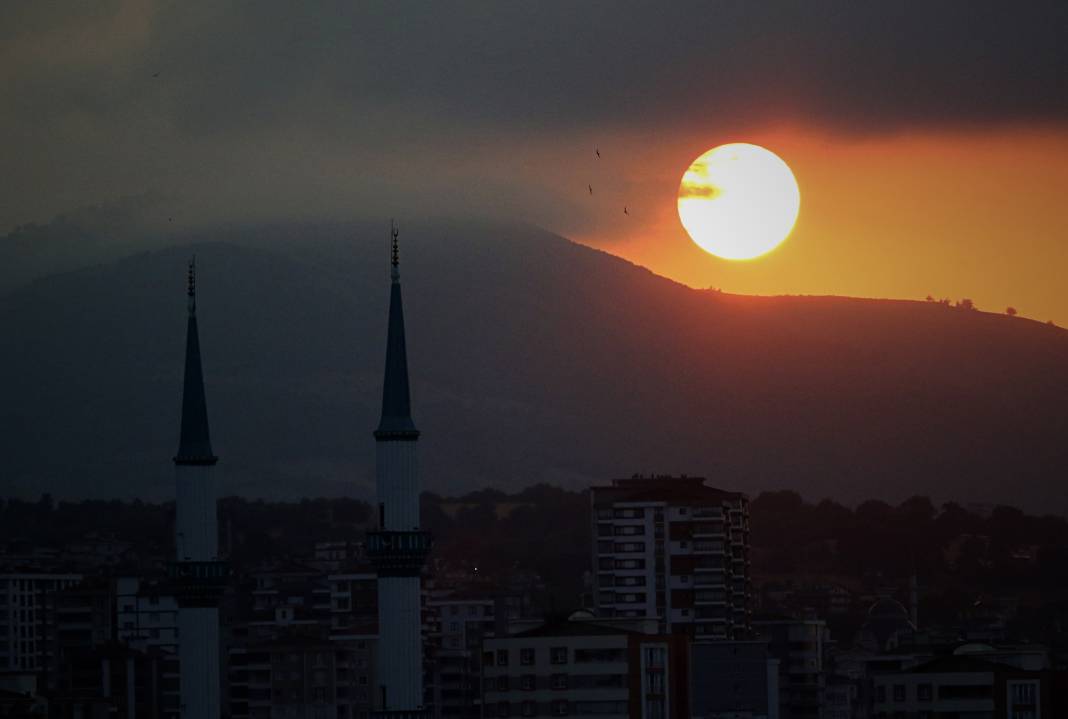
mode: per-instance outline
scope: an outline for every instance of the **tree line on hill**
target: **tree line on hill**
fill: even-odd
[[[795,575],[848,577],[894,582],[918,574],[926,586],[958,586],[962,592],[1003,592],[1010,588],[1040,591],[1051,597],[1068,589],[1068,522],[1064,517],[1030,515],[1010,506],[998,506],[981,511],[950,502],[937,506],[927,497],[917,496],[895,505],[871,499],[851,508],[829,499],[809,503],[794,491],[771,491],[758,494],[751,502],[752,569],[755,579]],[[436,536],[434,556],[439,566],[466,567],[489,579],[517,571],[539,574],[552,596],[563,602],[578,596],[590,564],[591,521],[588,493],[540,484],[516,493],[486,489],[451,498],[424,492],[422,499],[422,525]],[[0,501],[0,542],[11,556],[33,547],[64,548],[93,536],[132,542],[138,551],[167,556],[172,539],[173,503],[106,501],[57,501],[48,494],[35,501],[12,498]],[[374,519],[370,504],[353,498],[324,498],[279,502],[228,497],[219,503],[221,545],[238,567],[273,558],[309,556],[318,540],[359,540]]]

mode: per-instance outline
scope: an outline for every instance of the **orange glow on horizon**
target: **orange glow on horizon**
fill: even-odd
[[[715,136],[642,146],[627,139],[629,162],[617,168],[622,188],[636,198],[631,218],[595,219],[573,233],[560,229],[576,240],[616,254],[684,284],[746,294],[807,294],[918,299],[928,296],[973,299],[980,310],[999,312],[1012,305],[1024,316],[1068,326],[1068,297],[1062,279],[1068,256],[1068,204],[1063,201],[1063,188],[1068,187],[1068,129],[1039,130],[1007,127],[994,131],[967,133],[930,133],[843,139],[795,128],[750,133],[744,140],[773,148],[791,164],[806,199],[789,242],[755,262],[729,262],[709,255],[692,244],[676,213],[678,173],[705,148],[717,145]]]

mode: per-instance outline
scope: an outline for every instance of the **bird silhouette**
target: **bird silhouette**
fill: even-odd
[[[598,147],[598,149],[595,149],[596,156],[599,158],[601,157],[601,154]]]
[[[588,185],[589,194],[591,195],[593,194],[593,190],[592,185]]]
[[[153,78],[158,78],[160,74],[160,72],[157,72],[152,75]]]
[[[629,213],[627,207],[628,206],[624,206],[624,211],[623,209],[624,214],[629,216]]]

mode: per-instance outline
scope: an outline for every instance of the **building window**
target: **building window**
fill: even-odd
[[[505,701],[497,702],[497,711],[496,716],[502,719],[507,719],[510,715],[511,712],[509,702]]]
[[[551,687],[555,690],[566,690],[568,687],[568,675],[564,674],[553,674],[551,678]]]
[[[496,655],[496,666],[508,666],[508,649],[498,649]]]
[[[880,685],[876,687],[876,701],[880,703],[886,703],[886,685]]]
[[[569,703],[565,700],[554,700],[551,705],[552,709],[552,714],[555,716],[566,716],[569,712]]]
[[[552,647],[550,654],[552,664],[566,664],[568,660],[568,651],[567,647]]]
[[[933,697],[932,685],[928,683],[917,684],[917,700],[927,702],[932,701]]]
[[[530,717],[535,716],[536,712],[536,703],[532,701],[523,701],[522,704],[522,716],[526,717]]]
[[[1037,704],[1037,686],[1035,682],[1010,682],[1010,695],[1012,705],[1016,705],[1033,706]]]
[[[906,699],[906,689],[905,685],[899,684],[895,684],[893,687],[893,702],[904,702]]]
[[[528,675],[530,674],[521,676],[521,689],[525,691],[531,691],[535,690],[536,686],[536,680],[535,675]]]
[[[535,648],[520,648],[520,661],[521,665],[533,665],[535,662]]]
[[[505,692],[509,690],[509,683],[507,675],[501,675],[496,678],[496,687],[497,691]]]

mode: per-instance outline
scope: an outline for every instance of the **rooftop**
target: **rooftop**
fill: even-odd
[[[602,503],[598,498],[598,494],[606,503],[625,502],[649,502],[658,501],[700,503],[731,501],[747,498],[745,494],[708,486],[704,477],[660,475],[635,475],[630,478],[612,480],[611,486],[591,487],[596,503]]]

